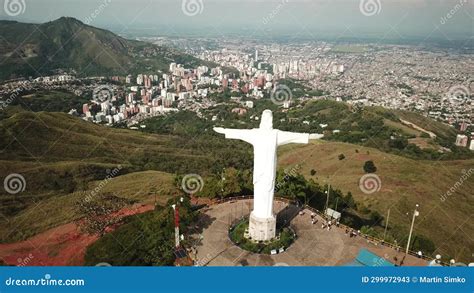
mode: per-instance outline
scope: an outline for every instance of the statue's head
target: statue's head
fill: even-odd
[[[273,129],[273,118],[272,111],[270,110],[264,110],[261,118],[260,127],[262,129],[270,130]]]

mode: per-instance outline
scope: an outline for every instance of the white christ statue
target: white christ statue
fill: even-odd
[[[310,139],[320,139],[324,135],[301,133],[297,133],[281,131],[273,128],[273,116],[271,110],[265,110],[262,115],[261,120],[260,127],[253,129],[234,129],[214,128],[214,131],[225,135],[225,139],[239,139],[244,141],[253,145],[254,151],[254,168],[253,173],[254,195],[254,207],[250,216],[249,229],[250,236],[253,240],[262,241],[269,240],[275,237],[276,233],[276,218],[273,214],[273,203],[276,174],[277,156],[277,147],[283,145],[293,143],[307,144]]]

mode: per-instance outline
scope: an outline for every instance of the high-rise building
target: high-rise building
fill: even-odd
[[[144,80],[144,84],[146,88],[151,88],[151,86],[152,82],[151,77],[147,77],[145,76]]]
[[[258,49],[256,49],[255,54],[255,61],[257,62],[259,59],[259,53]]]
[[[142,76],[141,74],[137,76],[136,82],[138,85],[142,85],[143,83],[143,74]]]
[[[467,130],[468,125],[464,120],[462,123],[461,121],[460,127],[460,131],[463,132]]]
[[[177,64],[175,63],[171,63],[170,66],[169,70],[172,74],[173,73],[177,66]]]
[[[151,95],[148,93],[142,96],[142,101],[144,105],[146,105],[150,102],[151,98]]]
[[[134,100],[135,94],[136,93],[129,93],[126,99],[126,104],[132,104]]]
[[[456,140],[455,145],[461,147],[466,147],[468,142],[468,137],[465,135],[457,135],[457,136]]]

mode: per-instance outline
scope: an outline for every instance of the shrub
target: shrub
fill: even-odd
[[[377,169],[373,161],[369,160],[370,161],[366,161],[363,167],[363,170],[367,173],[374,173],[378,170]]]

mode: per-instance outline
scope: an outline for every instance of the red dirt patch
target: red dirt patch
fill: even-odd
[[[48,230],[42,233],[36,235],[26,240],[14,243],[4,244],[0,244],[0,257],[7,265],[22,266],[79,266],[84,264],[84,258],[87,247],[98,239],[99,235],[89,235],[81,232],[75,223],[69,223]],[[140,214],[154,209],[154,205],[144,205],[140,204],[122,209],[111,216],[121,219],[131,215]],[[113,231],[115,227],[107,229],[107,232]]]

